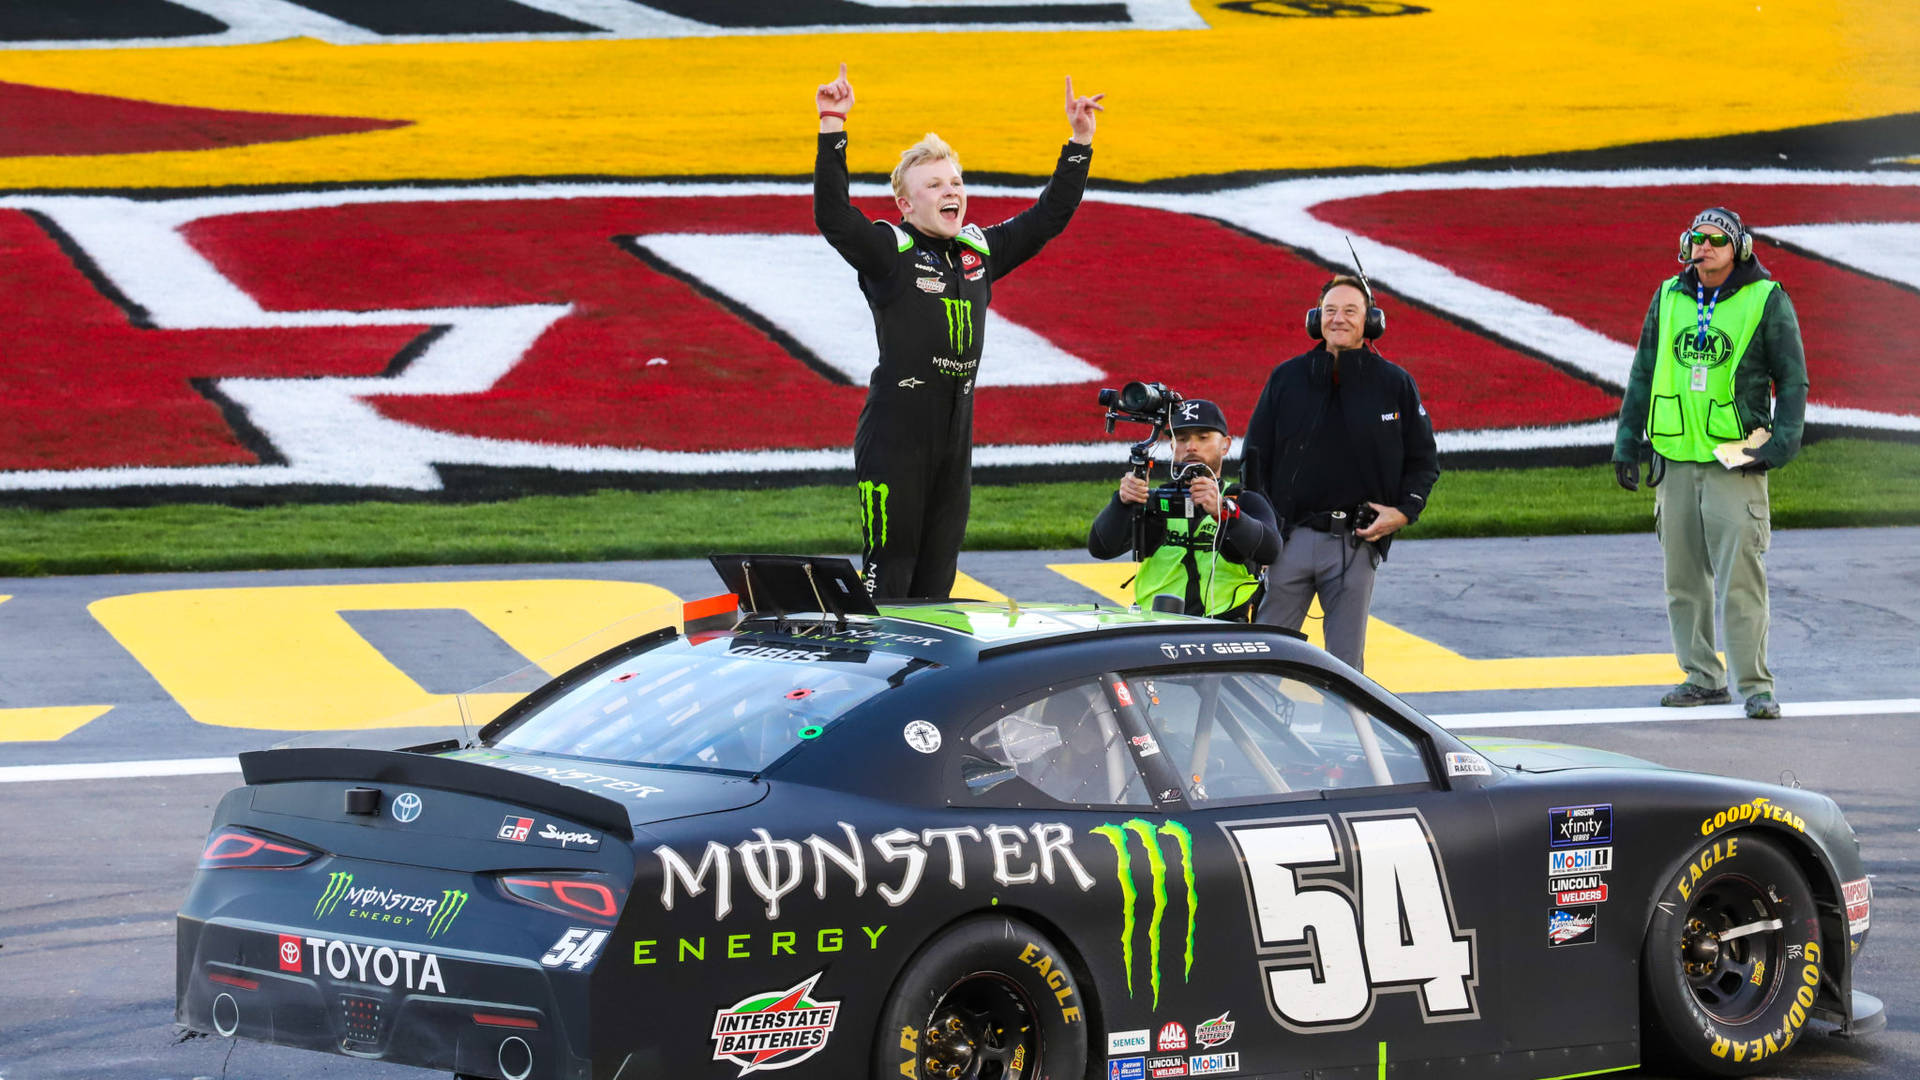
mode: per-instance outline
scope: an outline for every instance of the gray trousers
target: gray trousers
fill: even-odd
[[[1364,542],[1354,549],[1345,533],[1327,533],[1296,527],[1284,543],[1279,560],[1268,570],[1267,590],[1258,621],[1298,630],[1317,592],[1324,615],[1324,634],[1327,651],[1357,670],[1362,670],[1371,596],[1380,555],[1374,544]]]
[[[1715,690],[1727,684],[1742,698],[1774,690],[1774,680],[1766,659],[1770,613],[1764,556],[1770,545],[1770,510],[1767,475],[1728,471],[1718,463],[1668,462],[1666,478],[1656,489],[1656,532],[1663,550],[1668,613],[1676,658],[1689,683]],[[1716,653],[1715,618],[1716,596],[1724,603],[1726,663]]]

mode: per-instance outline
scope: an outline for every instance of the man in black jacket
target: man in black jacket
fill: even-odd
[[[1374,351],[1368,343],[1384,331],[1384,317],[1364,280],[1340,274],[1322,287],[1320,305],[1308,314],[1308,333],[1323,344],[1276,367],[1268,381],[1247,429],[1244,473],[1249,487],[1266,494],[1281,522],[1284,541],[1280,558],[1271,568],[1259,621],[1298,629],[1316,593],[1324,610],[1326,649],[1356,669],[1362,669],[1369,607],[1376,567],[1386,557],[1392,534],[1417,519],[1439,474],[1433,431],[1412,376]]]
[[[1066,227],[1084,191],[1100,95],[1075,97],[1068,79],[1066,110],[1073,131],[1037,204],[1004,223],[985,228],[966,223],[966,195],[955,152],[933,133],[905,152],[891,179],[901,222],[871,222],[849,202],[844,121],[855,100],[842,63],[839,78],[816,91],[820,128],[815,169],[814,218],[821,233],[854,268],[875,320],[880,353],[853,441],[863,543],[863,576],[872,597],[944,597],[950,594],[969,509],[973,393],[993,284],[1034,255]]]
[[[1224,458],[1232,443],[1223,411],[1214,402],[1191,398],[1176,405],[1171,429],[1174,475],[1187,474],[1194,515],[1150,513],[1146,516],[1145,556],[1134,578],[1135,603],[1148,607],[1158,596],[1174,596],[1185,614],[1250,622],[1260,595],[1260,570],[1279,556],[1281,542],[1272,508],[1264,497],[1223,481]],[[1132,552],[1134,517],[1146,512],[1151,493],[1148,482],[1130,472],[1122,477],[1117,491],[1091,525],[1088,552],[1101,560]]]

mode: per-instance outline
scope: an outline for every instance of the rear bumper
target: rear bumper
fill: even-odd
[[[176,1019],[189,1029],[313,1050],[507,1080],[586,1080],[591,1064],[572,1049],[545,969],[523,959],[433,949],[430,967],[423,947],[363,938],[317,939],[312,932],[180,917],[177,924]]]

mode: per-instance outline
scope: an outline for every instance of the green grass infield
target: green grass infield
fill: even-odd
[[[809,486],[758,490],[605,491],[577,496],[534,496],[487,503],[355,503],[256,507],[180,504],[132,509],[0,509],[0,576],[477,563],[554,562],[696,557],[720,550],[841,553],[857,548],[856,498],[850,486]],[[1456,470],[1444,473],[1425,516],[1402,535],[1412,538],[1582,534],[1646,531],[1652,527],[1652,495],[1618,490],[1610,466]],[[1794,463],[1771,477],[1773,524],[1781,528],[1920,524],[1920,444],[1835,438],[1808,446]],[[967,543],[969,549],[1065,549],[1083,546],[1089,521],[1111,493],[1111,483],[1066,482],[975,486]]]

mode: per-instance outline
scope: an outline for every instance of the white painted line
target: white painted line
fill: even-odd
[[[1431,719],[1450,730],[1592,725],[1703,720],[1736,720],[1747,722],[1741,706],[1737,704],[1678,708],[1660,706],[1602,709],[1536,710],[1431,715]],[[1784,703],[1781,710],[1783,719],[1829,716],[1859,716],[1920,713],[1920,698]]]
[[[0,767],[0,783],[84,780],[238,773],[241,769],[236,756],[108,762],[96,762]]]

